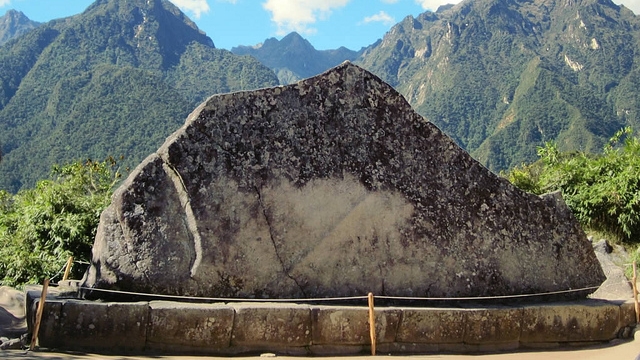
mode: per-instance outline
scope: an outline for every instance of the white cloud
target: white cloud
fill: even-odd
[[[461,1],[459,0],[415,0],[415,2],[419,5],[425,10],[433,10],[433,11],[437,10],[439,6],[449,4],[456,4]]]
[[[8,5],[11,3],[11,0],[0,0],[0,7]]]
[[[389,26],[394,24],[396,22],[395,19],[385,12],[384,11],[380,11],[380,12],[376,14],[371,16],[365,17],[362,23],[380,22],[384,24]]]
[[[196,19],[200,18],[201,14],[209,12],[210,8],[206,0],[173,0],[171,1],[183,11],[192,13]]]
[[[278,26],[277,35],[284,35],[292,31],[295,31],[302,34],[313,34],[317,30],[309,26],[320,20],[326,19],[330,14],[333,9],[345,6],[351,0],[266,0],[262,5],[264,9],[271,12],[271,20]]]

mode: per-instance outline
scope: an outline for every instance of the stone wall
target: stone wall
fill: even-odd
[[[104,303],[79,300],[47,300],[39,340],[41,348],[86,351],[104,353],[193,354],[230,355],[269,352],[292,355],[338,355],[370,353],[368,308],[361,306],[333,306],[267,303],[232,303],[196,304],[162,301],[122,303]],[[609,341],[625,333],[625,329],[635,324],[634,303],[585,300],[580,302],[460,308],[392,307],[376,307],[375,314],[378,353],[386,354],[420,354],[440,352],[468,353],[584,344]],[[37,302],[33,302],[30,308],[34,309]]]

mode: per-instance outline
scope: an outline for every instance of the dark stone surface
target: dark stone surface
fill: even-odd
[[[103,212],[93,251],[92,265],[84,279],[84,286],[170,294],[224,297],[284,298],[366,295],[369,291],[379,295],[445,297],[506,295],[554,291],[599,286],[605,278],[589,241],[559,195],[537,196],[522,192],[483,167],[433,125],[412,110],[403,97],[377,77],[348,62],[325,73],[289,86],[213,96],[189,116],[184,126],[167,139],[164,145],[137,167],[115,193],[110,207]],[[584,296],[585,292],[564,294],[565,298]]]
[[[589,302],[575,302],[570,308],[561,303],[555,304],[543,304],[524,306],[522,322],[529,325],[522,328],[520,341],[524,343],[599,341],[605,341],[615,338],[620,328],[625,326],[620,323],[621,307],[613,303],[593,301]]]
[[[370,344],[369,308],[365,307],[346,307],[324,306],[313,306],[312,311],[313,345],[330,345],[337,346]],[[378,344],[395,342],[397,336],[397,332],[402,314],[401,309],[391,308],[382,308],[375,311],[376,340]]]
[[[195,304],[164,301],[150,301],[149,306],[149,322],[145,351],[162,353],[171,352],[181,352],[194,353],[211,351],[211,349],[223,349],[230,346],[235,313],[233,307],[222,304]]]
[[[60,332],[56,332],[50,344],[46,344],[41,340],[42,346],[52,348],[57,347],[70,350],[87,351],[107,349],[108,352],[117,353],[141,352],[145,347],[145,342],[147,335],[149,308],[149,304],[145,302],[134,302],[112,303],[88,302],[76,300],[67,300],[62,302],[62,308],[60,312],[59,327]]]

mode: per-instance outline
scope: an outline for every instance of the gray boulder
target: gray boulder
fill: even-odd
[[[136,168],[113,196],[112,203],[103,213],[93,249],[93,259],[83,286],[165,294],[223,297],[272,298],[306,298],[361,295],[372,292],[378,295],[444,297],[506,295],[598,287],[605,278],[588,239],[558,194],[540,197],[520,191],[482,166],[427,120],[416,113],[399,93],[371,73],[347,62],[318,76],[289,86],[212,96],[189,116],[184,126],[168,138],[164,145]],[[566,294],[566,298],[587,295],[583,292]]]
[[[27,325],[25,311],[25,296],[24,292],[5,286],[0,286],[0,338],[6,338],[5,342],[0,339],[0,343],[4,344],[8,342],[8,338],[17,337],[27,332]]]
[[[629,255],[623,247],[617,244],[613,246],[605,239],[602,239],[593,244],[594,251],[606,277],[606,279],[598,289],[597,291],[590,295],[591,298],[607,300],[613,301],[618,300],[628,300],[633,298],[633,292],[632,283],[627,278],[624,273],[625,263],[629,262]]]

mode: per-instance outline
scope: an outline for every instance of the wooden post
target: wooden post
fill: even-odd
[[[29,350],[32,351],[35,349],[41,322],[44,310],[44,306],[46,301],[47,292],[49,283],[49,279],[45,279],[43,285],[36,316],[32,338]]]
[[[633,262],[633,276],[632,281],[634,300],[635,309],[636,317],[636,324],[640,323],[640,307],[638,301],[637,277],[637,267],[635,259]]]
[[[371,343],[371,352],[372,356],[376,356],[376,335],[375,324],[374,301],[374,297],[373,293],[369,293],[368,295],[369,317],[370,333]]]
[[[70,256],[67,262],[66,267],[63,278],[62,280],[64,281],[68,280],[68,278],[73,262],[73,258],[74,257]]]

